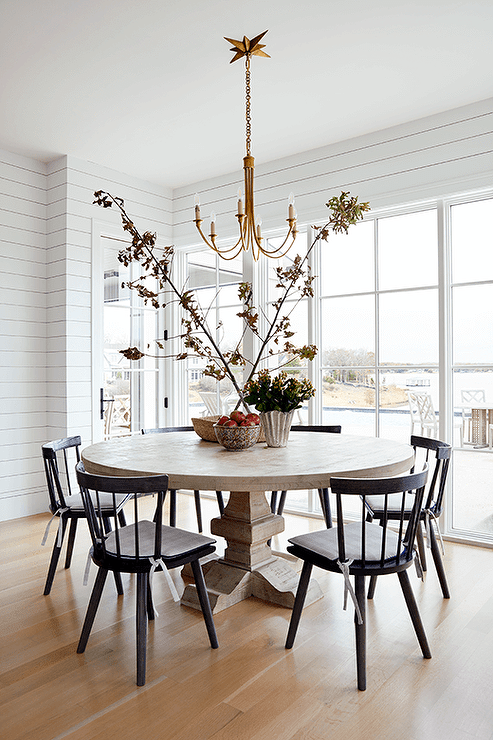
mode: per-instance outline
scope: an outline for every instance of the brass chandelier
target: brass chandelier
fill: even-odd
[[[215,214],[211,213],[210,232],[208,238],[203,232],[201,225],[203,221],[201,217],[199,196],[195,195],[195,224],[204,242],[224,259],[230,260],[236,258],[241,252],[251,250],[254,259],[258,260],[261,253],[268,257],[277,258],[284,256],[289,250],[293,244],[297,234],[294,195],[290,194],[288,205],[288,230],[285,238],[281,245],[271,249],[265,244],[261,234],[261,220],[255,221],[254,204],[254,158],[251,154],[251,111],[250,63],[252,55],[270,57],[263,50],[265,45],[259,43],[267,31],[250,40],[245,35],[242,41],[226,38],[229,43],[234,44],[232,50],[235,54],[230,63],[244,57],[245,61],[246,134],[246,155],[243,160],[245,202],[243,203],[241,187],[238,192],[238,200],[236,217],[239,224],[239,237],[236,243],[230,247],[218,247],[216,243],[217,235],[216,231]]]

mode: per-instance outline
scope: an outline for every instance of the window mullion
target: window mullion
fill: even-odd
[[[307,330],[308,344],[314,344],[319,350],[313,360],[308,363],[308,377],[316,389],[316,396],[308,401],[308,424],[322,424],[323,408],[323,382],[321,368],[322,364],[321,355],[321,300],[320,279],[315,279],[312,285],[314,293],[313,298],[307,302]],[[317,244],[310,254],[308,260],[312,275],[319,276],[321,271],[321,248],[322,240],[319,239]],[[310,226],[306,233],[307,245],[307,250],[313,241],[314,231]]]
[[[373,231],[374,245],[374,271],[375,303],[375,317],[374,336],[375,356],[374,361],[375,383],[375,436],[380,437],[380,415],[379,411],[380,405],[380,332],[379,311],[380,307],[379,298],[379,281],[378,258],[378,219],[374,219],[374,227]]]

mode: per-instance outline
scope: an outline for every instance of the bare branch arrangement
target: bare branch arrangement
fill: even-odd
[[[157,234],[146,231],[141,234],[127,213],[122,199],[101,190],[94,193],[94,203],[104,208],[116,206],[120,212],[123,229],[131,235],[132,242],[118,253],[118,260],[126,266],[133,262],[140,264],[143,271],[140,277],[122,284],[136,292],[147,303],[159,310],[174,301],[183,309],[184,314],[181,320],[183,332],[179,335],[184,349],[172,357],[178,360],[184,360],[189,357],[201,357],[206,363],[203,373],[219,381],[228,377],[243,404],[248,409],[244,399],[245,393],[238,383],[232,368],[249,368],[246,384],[250,382],[263,363],[270,357],[282,355],[288,359],[279,365],[277,370],[295,359],[313,360],[317,353],[317,347],[313,345],[296,346],[291,340],[295,333],[291,330],[290,313],[284,311],[288,298],[295,306],[306,297],[313,297],[313,279],[308,258],[319,240],[327,241],[331,232],[347,233],[350,226],[358,222],[370,208],[368,203],[358,203],[358,199],[345,192],[331,198],[326,204],[331,213],[325,226],[315,226],[316,234],[304,257],[297,255],[289,267],[276,266],[277,288],[281,291],[280,296],[273,304],[273,318],[267,320],[267,331],[261,337],[259,311],[254,304],[252,286],[248,281],[239,283],[238,296],[243,308],[237,315],[243,320],[243,332],[232,350],[222,351],[207,320],[207,314],[198,303],[193,291],[175,284],[172,274],[174,251],[172,246],[161,248],[156,247]],[[241,346],[247,329],[258,338],[261,348],[253,361],[242,354]],[[149,354],[136,347],[130,347],[119,351],[129,360],[138,360]],[[156,291],[150,290],[145,283],[148,277],[155,277],[157,285]],[[155,341],[160,350],[164,350],[163,342]]]

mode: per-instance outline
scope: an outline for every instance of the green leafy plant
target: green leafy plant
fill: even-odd
[[[291,341],[294,334],[291,328],[290,316],[298,303],[305,298],[313,297],[313,279],[308,258],[319,240],[327,241],[330,233],[347,233],[350,226],[363,218],[363,213],[369,210],[369,203],[358,203],[358,199],[345,192],[330,199],[326,204],[330,211],[329,219],[323,227],[314,226],[316,234],[304,257],[297,255],[288,267],[278,266],[275,270],[280,297],[272,304],[273,316],[268,318],[261,307],[257,308],[254,304],[252,285],[248,282],[239,283],[238,296],[243,308],[237,315],[243,320],[243,330],[232,350],[222,351],[216,339],[215,327],[209,327],[207,319],[208,311],[200,306],[192,290],[176,284],[173,278],[173,246],[161,247],[156,246],[156,234],[148,231],[141,234],[127,213],[122,199],[101,190],[94,193],[94,203],[104,208],[116,207],[120,212],[123,228],[131,236],[131,243],[119,252],[117,259],[126,266],[133,262],[140,263],[143,273],[136,279],[122,284],[138,293],[145,303],[149,303],[156,309],[163,308],[173,301],[182,309],[182,332],[177,336],[182,342],[182,349],[172,356],[178,360],[199,356],[206,362],[202,373],[219,381],[225,378],[230,380],[240,399],[239,403],[248,403],[235,375],[234,368],[248,368],[247,384],[269,358],[283,356],[284,360],[278,366],[277,370],[295,359],[311,361],[317,353],[316,345],[297,346]],[[255,359],[245,357],[241,350],[244,337],[248,330],[259,340],[260,349]],[[128,360],[137,361],[146,355],[156,356],[137,347],[129,347],[120,351]],[[147,280],[149,276],[156,278],[157,290],[151,290]],[[267,329],[262,337],[260,329],[260,314],[264,318]],[[165,345],[156,339],[157,348],[165,351]],[[289,299],[289,311],[286,303]]]
[[[257,376],[249,380],[244,387],[244,399],[247,404],[254,405],[259,412],[275,411],[288,412],[300,408],[303,402],[314,395],[315,389],[309,380],[305,378],[299,379],[289,375],[283,370],[273,377],[268,370],[264,369],[258,372]]]

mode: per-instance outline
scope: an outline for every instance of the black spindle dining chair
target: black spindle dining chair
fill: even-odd
[[[52,519],[59,518],[58,532],[55,538],[43,595],[48,595],[51,590],[63,543],[68,522],[70,523],[65,562],[65,569],[70,568],[78,521],[86,518],[82,497],[75,479],[75,466],[80,460],[81,436],[72,436],[45,443],[42,447],[42,452],[49,497],[49,508],[52,514]],[[111,527],[110,519],[118,517],[121,524],[125,524],[123,507],[129,496],[122,495],[113,500],[106,496],[101,499],[105,531],[109,531]],[[120,575],[115,573],[115,580],[118,593],[123,594]],[[42,544],[46,542],[50,520]]]
[[[414,448],[416,459],[420,450],[424,452],[424,462],[431,466],[431,459],[434,454],[435,460],[432,473],[428,476],[428,482],[420,514],[420,521],[417,528],[417,543],[423,570],[427,569],[423,532],[423,527],[427,536],[427,543],[430,548],[444,598],[451,598],[439,546],[435,532],[435,527],[441,541],[441,536],[438,524],[438,519],[441,515],[448,471],[452,453],[451,445],[436,439],[412,435],[411,444]],[[384,514],[383,508],[384,500],[379,496],[367,496],[366,503],[368,512],[367,517],[368,521],[378,520],[382,521]],[[388,510],[386,515],[389,520],[400,518],[399,505],[399,499],[393,501],[391,497],[388,502]],[[368,593],[368,598],[373,598],[376,584],[376,576],[371,578]],[[408,507],[404,516],[410,516],[412,509],[412,501],[408,498]]]
[[[375,479],[331,478],[331,489],[336,498],[337,510],[337,526],[291,538],[287,551],[304,561],[289,627],[285,648],[293,647],[312,571],[314,565],[328,571],[343,573],[346,594],[350,593],[355,609],[356,656],[358,689],[366,690],[366,662],[365,577],[397,573],[412,622],[424,657],[430,659],[431,653],[407,573],[415,558],[414,544],[428,471],[426,467],[422,472],[393,478]],[[378,494],[384,498],[383,516],[379,525],[366,520],[366,497]],[[397,495],[401,498],[401,516],[397,521],[387,516],[387,504],[389,497]],[[343,507],[354,506],[354,497],[362,497],[359,519],[351,522]],[[407,509],[406,500],[411,496],[413,501],[410,516],[403,516]],[[354,590],[349,577],[354,575]]]
[[[151,590],[153,572],[168,570],[190,563],[211,647],[217,648],[218,644],[209,600],[199,559],[213,553],[215,540],[209,537],[162,524],[162,511],[169,478],[165,475],[127,478],[91,475],[85,471],[82,461],[76,468],[78,481],[81,489],[92,539],[91,557],[98,569],[77,649],[77,653],[84,653],[100,601],[108,572],[137,574],[136,601],[136,624],[137,686],[145,685],[146,671],[147,619],[153,620],[155,615]],[[122,527],[117,522],[114,530],[107,534],[104,529],[104,516],[100,502],[103,495],[110,495],[115,502],[118,496],[128,495],[132,496],[133,523]],[[143,517],[142,510],[148,494],[156,494],[156,505],[152,521]]]

